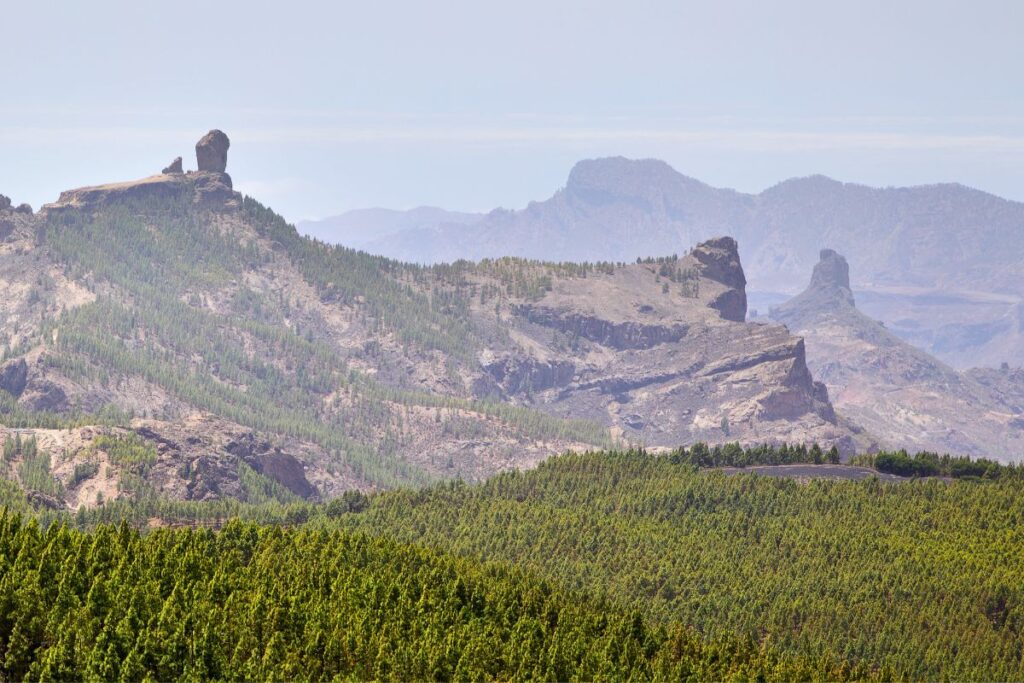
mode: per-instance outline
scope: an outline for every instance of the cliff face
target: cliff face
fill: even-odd
[[[479,395],[495,394],[515,402],[524,402],[561,417],[581,417],[605,423],[625,439],[655,446],[672,446],[697,440],[754,442],[785,441],[836,443],[846,452],[854,446],[850,430],[838,423],[824,386],[815,382],[807,366],[803,341],[777,325],[745,324],[745,282],[735,239],[719,238],[697,245],[686,257],[620,266],[580,276],[555,278],[547,292],[531,301],[515,303],[500,318],[513,343],[488,349],[484,375],[474,385]],[[483,308],[476,312],[482,326],[488,313]]]
[[[814,375],[826,384],[837,410],[864,428],[887,448],[921,449],[983,456],[1001,460],[1014,460],[1024,449],[1024,435],[1020,401],[1013,401],[1013,371],[958,371],[903,341],[857,309],[849,285],[849,266],[844,258],[831,249],[822,250],[808,289],[771,312],[771,317],[806,339],[809,365]]]

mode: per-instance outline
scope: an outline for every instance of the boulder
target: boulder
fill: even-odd
[[[28,366],[24,358],[19,358],[8,362],[0,368],[0,388],[15,397],[20,396],[24,390],[27,382]]]
[[[170,175],[173,174],[175,175],[183,173],[182,158],[179,156],[174,159],[170,165],[166,167],[162,170],[162,174]]]
[[[226,134],[219,130],[212,130],[196,143],[196,151],[198,168],[199,172],[211,172],[226,173],[227,155],[230,141]]]

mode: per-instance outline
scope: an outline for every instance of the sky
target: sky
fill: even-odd
[[[1024,202],[1024,2],[972,0],[742,1],[538,1],[208,2],[42,2],[4,2],[4,36],[0,43],[0,193],[35,206],[54,200],[62,189],[152,175],[179,155],[194,169],[194,142],[210,128],[222,128],[232,139],[228,168],[237,187],[295,221],[371,206],[404,208],[427,204],[465,211],[521,207],[560,188],[576,160],[603,156],[654,157],[712,185],[756,193],[786,178],[821,173],[845,181],[881,186],[958,182]]]

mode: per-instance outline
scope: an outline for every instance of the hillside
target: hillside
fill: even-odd
[[[957,371],[893,335],[885,327],[858,310],[850,286],[850,269],[845,258],[831,249],[822,250],[807,290],[771,311],[770,316],[806,340],[809,367],[825,383],[838,411],[866,429],[883,447],[913,449],[987,456],[999,459],[1019,459],[1024,452],[1024,412],[1020,398],[1024,389],[1019,372],[996,370]]]
[[[476,559],[510,561],[574,590],[586,590],[670,624],[680,620],[707,634],[738,633],[812,659],[833,654],[871,668],[887,667],[886,679],[1019,680],[1024,673],[1020,652],[1024,636],[1024,550],[1021,468],[1009,468],[998,481],[881,481],[876,477],[858,481],[778,478],[692,467],[705,457],[679,451],[663,458],[634,452],[561,456],[547,461],[533,472],[502,474],[479,486],[445,484],[414,492],[387,492],[373,497],[366,511],[337,517],[344,526],[418,542]],[[758,454],[739,452],[755,463]]]
[[[580,594],[560,590],[524,572],[448,556],[411,545],[351,533],[304,531],[232,523],[216,534],[190,530],[162,530],[143,535],[125,528],[102,527],[89,534],[65,529],[43,535],[37,526],[0,511],[0,548],[17,555],[17,563],[0,563],[0,675],[6,680],[136,679],[259,680],[331,679],[446,680],[523,678],[561,680],[631,677],[640,680],[743,677],[844,680],[869,673],[865,667],[852,670],[829,661],[795,657],[725,637],[710,641],[679,625],[667,630],[647,624],[641,617]]]
[[[833,246],[849,258],[855,274],[853,289],[869,291],[869,314],[885,321],[894,332],[957,367],[1024,363],[1024,322],[1019,264],[1024,258],[1024,205],[955,184],[902,188],[873,188],[817,176],[787,180],[756,195],[712,187],[677,172],[662,161],[609,158],[580,161],[571,171],[565,186],[549,198],[517,211],[496,210],[469,226],[448,222],[390,233],[359,244],[369,252],[425,263],[510,255],[561,260],[624,260],[670,253],[722,233],[737,238],[751,289],[767,301],[781,294],[794,294],[822,248]]]
[[[852,429],[836,418],[822,385],[815,384],[806,366],[802,342],[779,326],[746,324],[745,282],[735,241],[724,237],[697,247],[688,255],[630,264],[569,264],[504,259],[425,268],[308,240],[272,211],[234,191],[226,171],[228,138],[215,130],[196,145],[200,171],[182,172],[180,161],[154,177],[67,191],[37,214],[6,209],[0,217],[12,228],[0,246],[0,276],[9,294],[0,305],[0,331],[6,343],[0,370],[0,405],[7,443],[4,472],[47,507],[91,507],[118,497],[187,500],[329,498],[351,488],[372,489],[455,477],[478,479],[505,469],[530,466],[567,449],[610,445],[616,440],[671,446],[694,440],[819,442],[852,451]]]

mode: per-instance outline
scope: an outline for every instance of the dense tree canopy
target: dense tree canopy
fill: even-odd
[[[102,526],[87,534],[54,524],[47,529],[0,511],[0,678],[7,680],[140,679],[320,680],[333,678],[415,680],[483,679],[556,680],[816,678],[841,679],[882,673],[780,654],[773,649],[726,638],[707,640],[682,627],[651,627],[641,616],[559,590],[527,573],[497,565],[486,565],[385,539],[338,531],[297,530],[232,522],[218,532],[160,529],[143,535],[126,527]]]

